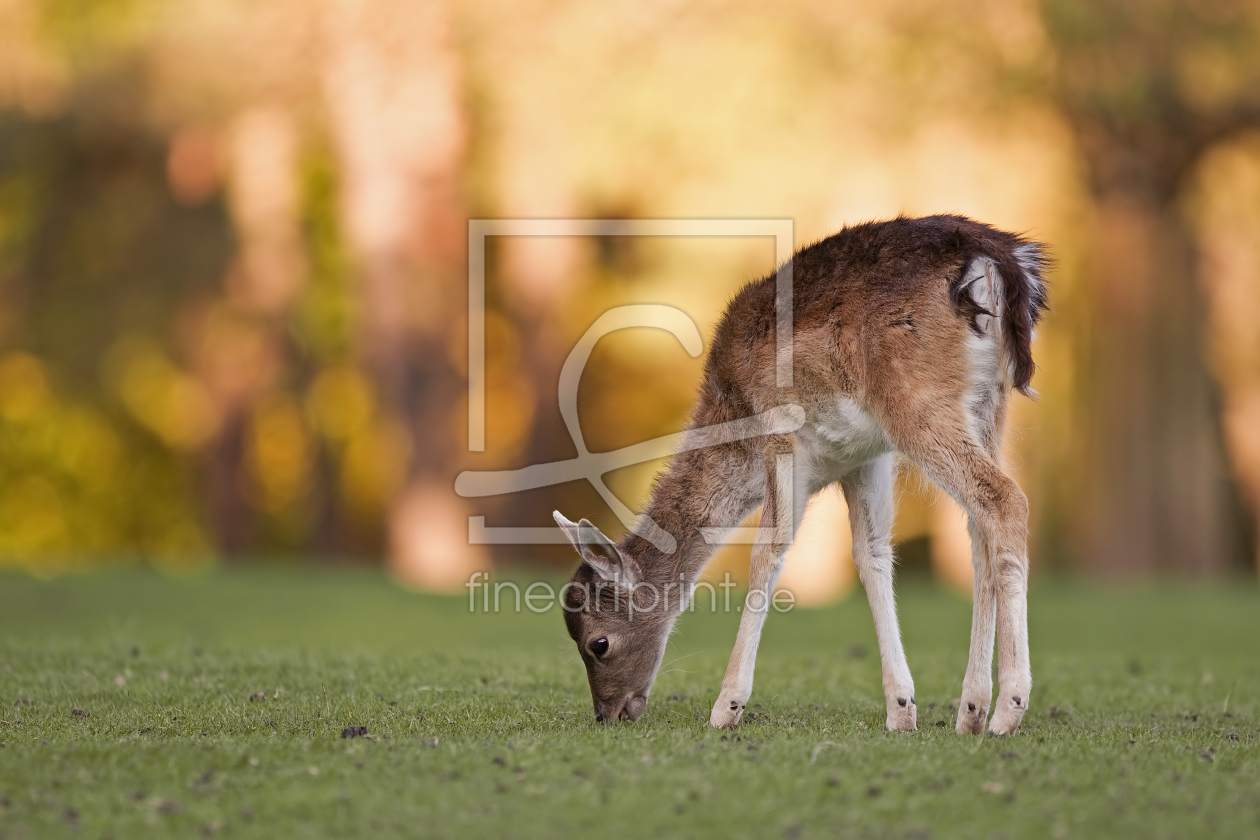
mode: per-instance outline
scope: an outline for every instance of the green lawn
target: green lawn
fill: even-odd
[[[738,616],[697,612],[683,617],[643,720],[607,728],[594,723],[584,675],[558,614],[468,613],[468,600],[410,594],[367,572],[224,572],[186,581],[129,571],[40,582],[14,574],[0,576],[0,830],[2,838],[183,836],[268,837],[366,836],[511,837],[707,835],[723,837],[1260,837],[1260,593],[1250,580],[1230,586],[1105,590],[1043,582],[1029,603],[1035,688],[1022,732],[1013,738],[963,738],[952,732],[953,708],[965,664],[970,608],[966,600],[911,581],[900,595],[901,615],[920,708],[918,733],[884,732],[879,668],[868,610],[860,592],[833,608],[770,616],[748,721],[735,733],[711,732],[704,723],[721,680]],[[348,726],[366,726],[368,738],[342,739]]]

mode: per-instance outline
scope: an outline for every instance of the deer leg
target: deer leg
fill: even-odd
[[[790,544],[800,517],[796,510],[803,510],[805,500],[796,501],[797,491],[793,479],[793,456],[789,451],[768,459],[768,472],[761,524],[751,555],[749,590],[743,607],[735,644],[723,681],[721,691],[711,713],[710,726],[732,728],[738,725],[752,691],[755,662],[760,636],[771,605],[775,583],[783,564],[783,556]]]
[[[975,617],[985,623],[990,611],[984,602],[991,596],[995,603],[997,637],[999,696],[988,728],[995,734],[1013,734],[1027,709],[1031,684],[1027,632],[1027,499],[1017,485],[976,442],[964,423],[948,418],[920,417],[915,425],[902,427],[910,433],[899,436],[898,445],[935,481],[967,510],[986,559],[986,574],[979,576]],[[967,672],[978,699],[986,679],[978,673],[988,668],[985,656],[990,630],[973,625],[972,661]],[[963,721],[962,714],[967,705],[960,705],[959,731],[974,732],[973,721]]]
[[[889,454],[867,463],[841,481],[849,510],[853,539],[853,555],[860,579],[866,591],[874,622],[881,660],[887,714],[886,727],[894,731],[914,731],[917,727],[914,687],[901,640],[893,588],[893,572],[894,560],[890,542],[894,512],[893,489],[893,456]]]
[[[1028,708],[1031,681],[1027,618],[1027,592],[1028,562],[1026,554],[1012,552],[998,555],[995,566],[997,605],[997,631],[999,662],[998,675],[999,695],[989,727],[991,732],[1002,735],[1015,732]]]
[[[963,684],[955,730],[961,734],[983,734],[992,695],[992,662],[995,626],[996,595],[991,574],[990,550],[973,519],[969,518],[968,528],[972,543],[973,583],[973,618],[969,658]]]

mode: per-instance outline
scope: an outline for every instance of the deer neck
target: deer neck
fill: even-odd
[[[711,450],[694,450],[673,455],[666,469],[658,477],[642,513],[677,541],[674,552],[663,551],[646,538],[635,533],[627,534],[618,547],[636,559],[647,582],[660,586],[673,582],[690,588],[718,546],[708,543],[699,529],[724,521],[725,495],[713,485],[718,480],[713,469],[717,453]]]

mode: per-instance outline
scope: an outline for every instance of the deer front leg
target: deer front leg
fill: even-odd
[[[710,726],[732,728],[737,726],[751,695],[757,650],[782,561],[782,553],[776,555],[771,545],[757,545],[753,549],[749,591],[743,607],[735,645],[723,681],[721,691],[711,713]]]
[[[751,553],[749,591],[743,607],[737,636],[719,696],[711,712],[710,726],[732,728],[737,726],[751,694],[757,649],[783,560],[800,517],[796,511],[795,492],[793,481],[793,455],[779,453],[771,462],[766,484],[766,493],[758,536]]]
[[[892,455],[887,455],[866,464],[841,482],[849,509],[853,540],[853,553],[860,579],[867,593],[880,651],[886,707],[886,727],[893,731],[912,731],[917,729],[917,715],[913,683],[901,641],[892,582],[893,572],[893,555],[890,542],[894,509],[893,496]]]
[[[973,586],[973,617],[969,658],[963,684],[955,730],[961,734],[983,734],[992,694],[992,661],[995,625],[996,600],[989,557],[989,549],[973,519],[969,519],[969,531],[971,538],[974,579]]]

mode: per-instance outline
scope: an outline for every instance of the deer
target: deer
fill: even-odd
[[[751,551],[748,587],[733,650],[708,722],[713,727],[737,728],[751,695],[757,649],[778,574],[810,497],[837,482],[848,505],[854,563],[868,598],[879,648],[888,731],[917,729],[915,689],[901,639],[893,587],[894,475],[899,458],[909,460],[959,504],[967,514],[974,576],[971,643],[955,725],[959,734],[1015,734],[1029,706],[1031,687],[1027,618],[1029,506],[1025,495],[1001,465],[1001,444],[1011,391],[1031,397],[1033,331],[1047,307],[1045,276],[1050,263],[1045,245],[958,215],[940,215],[856,224],[795,252],[791,259],[790,386],[775,372],[784,357],[775,336],[789,321],[779,318],[777,272],[745,285],[730,301],[712,336],[699,391],[684,438],[788,406],[799,414],[797,424],[767,424],[755,434],[678,448],[655,480],[642,513],[616,542],[586,519],[574,523],[556,511],[553,517],[582,559],[561,598],[566,625],[585,665],[597,722],[636,721],[644,712],[671,632],[714,548],[703,529],[730,529],[761,507],[761,519]],[[998,697],[990,718],[995,634],[998,654]]]

